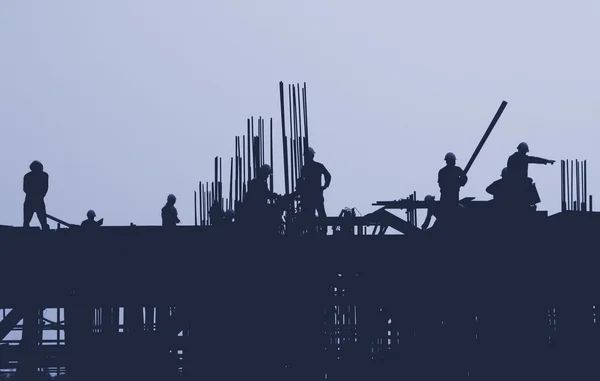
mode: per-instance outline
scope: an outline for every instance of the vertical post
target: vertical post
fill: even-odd
[[[292,190],[295,189],[296,174],[295,173],[295,159],[293,145],[294,132],[293,121],[292,114],[293,116],[292,95],[292,85],[288,84],[288,94],[289,116],[289,121],[290,143],[289,141],[290,147],[290,164],[291,186]]]
[[[584,200],[587,201],[587,195],[588,197],[587,190],[587,160],[584,160]],[[587,203],[586,206],[585,210],[587,211],[588,210]]]
[[[198,226],[198,216],[197,211],[198,213],[197,206],[197,193],[198,192],[194,191],[194,225],[197,226]]]
[[[280,107],[281,115],[282,131],[283,151],[284,175],[285,193],[289,195],[289,186],[288,169],[287,138],[286,140],[285,118],[284,95],[284,85],[281,80],[279,84],[280,92]]]
[[[240,184],[239,183],[240,189],[240,201],[242,198],[242,189],[243,185],[246,181],[246,148],[245,150],[246,144],[246,138],[244,135],[242,138],[242,177],[241,175],[242,180]],[[248,182],[250,179],[249,174],[248,176]]]
[[[574,205],[575,202],[573,190],[574,172],[574,163],[572,159],[571,162],[571,170],[570,187],[571,201],[570,199],[571,206],[573,209],[571,210],[575,210]]]
[[[307,95],[306,82],[304,82],[303,95],[304,122],[305,134],[304,133],[305,139],[305,149],[307,149],[309,145],[308,125],[307,104]]]
[[[233,204],[233,174],[234,168],[233,163],[234,159],[232,156],[230,163],[230,175],[229,194],[229,202],[228,209],[233,209],[232,202]],[[237,169],[237,159],[236,161],[236,171]],[[236,193],[236,198],[237,196],[237,191]],[[237,175],[236,178],[237,180]]]
[[[218,195],[217,202],[219,203],[221,210],[223,207],[223,191],[222,187],[223,183],[222,172],[222,159],[223,158],[219,157],[219,176],[218,191]]]
[[[200,226],[203,226],[204,224],[203,213],[203,190],[202,183],[200,180],[198,185],[199,199],[199,208],[200,222]]]
[[[564,212],[565,212],[566,207],[564,191],[564,185],[565,165],[564,160],[561,160],[561,184],[560,182],[561,190],[561,211]]]
[[[304,163],[304,154],[303,156],[304,149],[303,145],[302,124],[302,118],[301,113],[303,109],[300,94],[300,86],[301,85],[297,84],[297,95],[298,111],[297,115],[298,125],[298,136],[299,142],[298,140],[299,160],[299,168],[301,169]]]
[[[576,211],[580,211],[580,181],[579,162],[576,158],[575,162],[576,170]]]
[[[251,134],[250,119],[247,119],[247,168],[248,172],[247,173],[247,178],[249,182],[252,178],[251,163],[251,146],[250,148],[251,142]]]
[[[238,177],[239,169],[239,160],[238,162],[239,154],[239,137],[236,137],[235,150],[235,169],[236,173],[235,178],[235,202],[239,201],[239,196],[238,192],[239,188],[239,175]]]
[[[274,119],[270,118],[270,163],[272,170],[274,170],[273,149],[273,120]],[[270,178],[270,189],[273,193],[274,189],[274,174],[272,174]]]

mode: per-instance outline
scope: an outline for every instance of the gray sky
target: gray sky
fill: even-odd
[[[57,1],[1,0],[0,5],[0,164],[1,184],[0,225],[22,224],[22,178],[32,160],[41,160],[50,176],[50,189],[46,201],[49,214],[78,224],[92,207],[107,225],[157,225],[167,194],[176,193],[182,224],[194,224],[192,196],[199,180],[211,180],[214,155],[224,156],[227,167],[234,148],[234,135],[244,133],[247,116],[275,117],[277,143],[280,138],[278,81],[307,83],[311,144],[334,178],[325,195],[328,214],[338,214],[344,206],[357,207],[363,214],[373,210],[372,201],[404,197],[415,190],[421,198],[427,193],[438,195],[437,174],[447,150],[454,152],[463,168],[503,99],[509,105],[469,174],[470,181],[460,195],[488,199],[484,188],[497,178],[517,144],[524,139],[530,144],[531,154],[558,160],[554,166],[535,166],[530,172],[542,196],[541,209],[558,212],[560,197],[560,158],[588,159],[590,194],[597,190],[596,165],[600,166],[596,109],[600,103],[600,56],[598,50],[600,4],[596,1],[394,1],[309,0],[203,1],[109,0]],[[284,193],[280,159],[275,167],[275,190]]]

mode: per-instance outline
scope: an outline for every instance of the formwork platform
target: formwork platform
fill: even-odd
[[[597,361],[600,345],[595,303],[599,303],[597,242],[600,220],[598,213],[568,213],[519,221],[509,226],[472,224],[442,237],[426,235],[338,235],[311,237],[251,237],[235,229],[226,230],[215,227],[180,227],[170,230],[157,227],[103,227],[92,233],[70,228],[46,232],[13,228],[0,228],[0,249],[4,271],[0,281],[0,308],[12,309],[0,322],[3,338],[24,318],[21,342],[0,346],[0,366],[17,368],[28,377],[37,369],[65,369],[71,379],[284,380],[510,379],[592,379],[600,376]],[[63,330],[63,340],[41,345],[40,310],[57,307],[64,313],[52,330]]]

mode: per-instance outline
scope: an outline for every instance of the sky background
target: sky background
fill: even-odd
[[[460,167],[464,167],[503,99],[509,104],[469,173],[469,182],[460,194],[489,200],[484,188],[495,180],[520,141],[528,141],[532,155],[558,160],[554,166],[537,165],[529,169],[543,200],[539,208],[556,214],[560,207],[560,159],[588,159],[588,192],[593,194],[600,184],[595,174],[599,165],[597,108],[600,103],[599,1],[588,1],[394,1],[309,0],[201,1],[112,0],[60,1],[0,0],[0,225],[22,225],[22,179],[32,160],[41,160],[50,176],[50,189],[46,199],[48,213],[72,223],[81,223],[90,207],[109,225],[158,225],[167,194],[175,193],[182,225],[194,224],[193,193],[199,181],[211,181],[214,155],[224,156],[224,178],[228,178],[229,157],[234,154],[234,136],[245,133],[246,117],[274,117],[276,138],[275,190],[283,194],[278,82],[307,83],[310,139],[319,160],[332,172],[333,180],[325,195],[328,214],[337,216],[343,207],[356,207],[364,214],[373,210],[372,201],[403,198],[415,190],[421,200],[428,192],[438,197],[437,173],[448,150],[456,153]]]

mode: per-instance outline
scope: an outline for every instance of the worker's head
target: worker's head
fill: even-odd
[[[305,156],[306,160],[313,160],[315,155],[315,152],[313,148],[312,147],[308,147],[308,148],[305,152]]]
[[[43,167],[42,163],[36,160],[30,164],[30,170],[36,172],[40,171],[39,172],[43,171]]]
[[[96,217],[96,214],[94,210],[89,210],[87,213],[87,217],[88,219],[92,219]]]
[[[261,166],[258,171],[258,177],[262,179],[267,179],[269,175],[273,174],[272,173],[272,170],[270,166],[267,164],[265,164]]]
[[[167,198],[167,203],[174,204],[175,204],[176,200],[176,199],[175,195],[171,194],[169,194]]]
[[[444,160],[445,160],[448,165],[455,165],[456,161],[456,157],[453,152],[448,152],[445,156]]]
[[[529,148],[527,143],[525,142],[521,142],[517,147],[518,152],[524,153],[528,153],[529,152]]]
[[[508,168],[506,167],[502,169],[501,173],[501,177],[504,178],[507,176],[508,172]]]
[[[429,204],[435,201],[435,196],[431,195],[427,195],[426,197],[425,195],[424,201]]]

